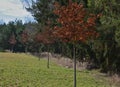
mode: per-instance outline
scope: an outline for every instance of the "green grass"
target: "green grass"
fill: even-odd
[[[50,63],[50,69],[47,69],[47,61],[45,59],[41,59],[39,62],[38,58],[35,57],[30,55],[23,54],[5,53],[0,53],[0,87],[73,87],[73,70],[71,69],[67,69],[63,67],[61,67],[53,63]],[[77,87],[109,87],[104,78],[98,78],[94,77],[93,73],[95,72],[85,71],[77,71]]]

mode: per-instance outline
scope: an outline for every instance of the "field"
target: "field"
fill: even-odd
[[[61,67],[52,62],[50,63],[50,67],[48,70],[46,66],[47,64],[47,63],[46,59],[41,59],[39,62],[38,58],[35,57],[30,55],[25,54],[11,53],[0,53],[0,87],[73,87],[73,70],[71,69],[67,69],[63,67]],[[110,87],[108,84],[108,83],[104,77],[98,76],[98,77],[94,74],[99,72],[94,71],[90,71],[84,70],[86,71],[77,71],[77,87]]]

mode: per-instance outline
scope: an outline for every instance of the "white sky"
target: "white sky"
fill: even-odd
[[[24,20],[22,21],[24,22],[29,20],[27,19],[32,20],[33,20],[33,18],[30,13],[26,11],[26,10],[23,6],[23,5],[20,0],[0,0],[0,20],[2,20],[6,22],[7,23],[10,21],[14,21],[16,19]]]

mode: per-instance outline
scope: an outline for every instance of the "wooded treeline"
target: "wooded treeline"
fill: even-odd
[[[70,43],[66,42],[62,42],[54,36],[54,38],[51,34],[53,30],[54,26],[62,26],[55,20],[59,17],[58,16],[54,14],[53,10],[55,9],[55,1],[57,1],[63,6],[67,6],[69,0],[36,0],[36,2],[32,1],[32,5],[31,5],[27,8],[26,8],[33,16],[37,22],[35,23],[27,23],[23,24],[22,21],[9,22],[8,24],[1,24],[0,27],[0,51],[4,51],[9,49],[14,52],[41,52],[48,51],[48,46],[50,52],[61,54],[70,58],[72,58],[73,55],[71,50],[73,45]],[[90,62],[91,64],[91,68],[98,68],[102,70],[100,71],[107,72],[116,73],[120,73],[120,15],[119,17],[120,11],[120,1],[118,0],[73,0],[73,2],[76,2],[80,4],[83,4],[88,13],[98,14],[102,15],[101,17],[96,20],[96,26],[95,26],[99,35],[97,38],[91,40],[87,40],[86,43],[80,42],[82,41],[77,42],[76,49],[76,56],[77,60],[81,61],[85,60]],[[46,33],[47,30],[50,33]],[[27,4],[30,0],[26,0],[28,1]]]

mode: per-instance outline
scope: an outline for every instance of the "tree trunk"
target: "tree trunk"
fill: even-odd
[[[12,45],[11,50],[12,54],[14,51],[14,45]]]
[[[48,59],[47,64],[47,68],[49,68],[49,44],[48,46]]]
[[[76,52],[75,48],[75,44],[73,44],[73,53],[74,65],[74,86],[72,87],[76,87],[76,59],[75,52],[76,54],[75,50]]]
[[[27,45],[25,45],[25,53],[27,53]]]

